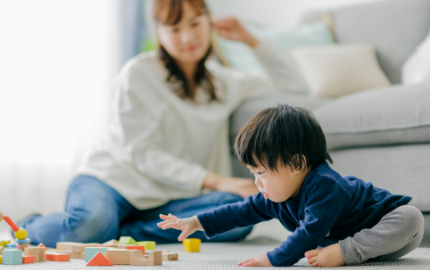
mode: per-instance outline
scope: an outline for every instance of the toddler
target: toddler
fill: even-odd
[[[292,233],[280,246],[271,251],[239,262],[238,266],[291,266],[305,256],[311,266],[328,267],[358,264],[368,260],[390,260],[398,258],[414,250],[420,243],[423,237],[424,221],[422,213],[416,208],[408,204],[412,198],[407,196],[396,195],[353,176],[342,177],[328,165],[327,161],[333,163],[327,149],[325,137],[319,124],[310,112],[304,109],[286,105],[277,105],[260,112],[243,127],[237,136],[234,147],[240,162],[247,167],[255,176],[255,183],[260,192],[240,202],[222,206],[211,211],[201,213],[189,218],[178,218],[172,215],[159,215],[164,220],[157,225],[163,229],[174,228],[183,231],[177,240],[182,241],[197,230],[204,231],[206,236],[210,238],[235,228],[252,225],[275,218],[279,220],[285,228]]]

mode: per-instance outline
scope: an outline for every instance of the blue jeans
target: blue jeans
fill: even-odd
[[[236,195],[222,192],[213,192],[196,198],[175,200],[156,208],[147,210],[139,210],[134,207],[114,189],[94,177],[86,175],[79,175],[71,183],[68,190],[65,212],[52,214],[44,217],[39,216],[21,225],[26,229],[32,244],[44,243],[47,247],[55,247],[57,242],[92,242],[100,243],[123,236],[130,236],[137,241],[155,241],[160,244],[177,242],[180,231],[173,229],[162,230],[156,224],[162,220],[158,217],[160,213],[166,214],[170,213],[179,217],[190,217],[200,212],[204,212],[225,204],[233,203],[244,199]],[[237,228],[208,240],[202,231],[198,231],[191,235],[192,238],[199,238],[203,241],[213,241],[217,242],[236,241],[243,239],[251,232],[252,226],[241,228]]]

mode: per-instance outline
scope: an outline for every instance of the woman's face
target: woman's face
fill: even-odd
[[[173,57],[176,61],[184,63],[196,63],[202,59],[209,49],[210,43],[210,20],[208,14],[198,14],[194,7],[186,1],[183,1],[182,12],[182,18],[176,25],[167,25],[161,24],[157,25],[157,31],[160,43],[171,57]],[[162,19],[161,22],[169,14],[167,9],[160,14]]]

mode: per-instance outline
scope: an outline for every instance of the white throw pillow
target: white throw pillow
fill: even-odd
[[[359,91],[373,88],[382,87],[390,85],[389,81],[379,66],[374,48],[370,45],[364,44],[336,44],[331,45],[304,47],[292,49],[291,53],[299,65],[310,87],[310,95],[316,97],[338,97]]]
[[[409,58],[405,63],[402,68],[402,80],[403,84],[416,84],[426,82],[430,82],[430,32],[426,39],[419,45],[417,49]]]

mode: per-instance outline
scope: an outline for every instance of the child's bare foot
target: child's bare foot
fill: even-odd
[[[308,260],[308,263],[313,267],[335,267],[344,265],[345,263],[342,256],[339,244],[332,244],[332,245],[325,247],[326,248],[311,250],[306,252],[305,255]]]

